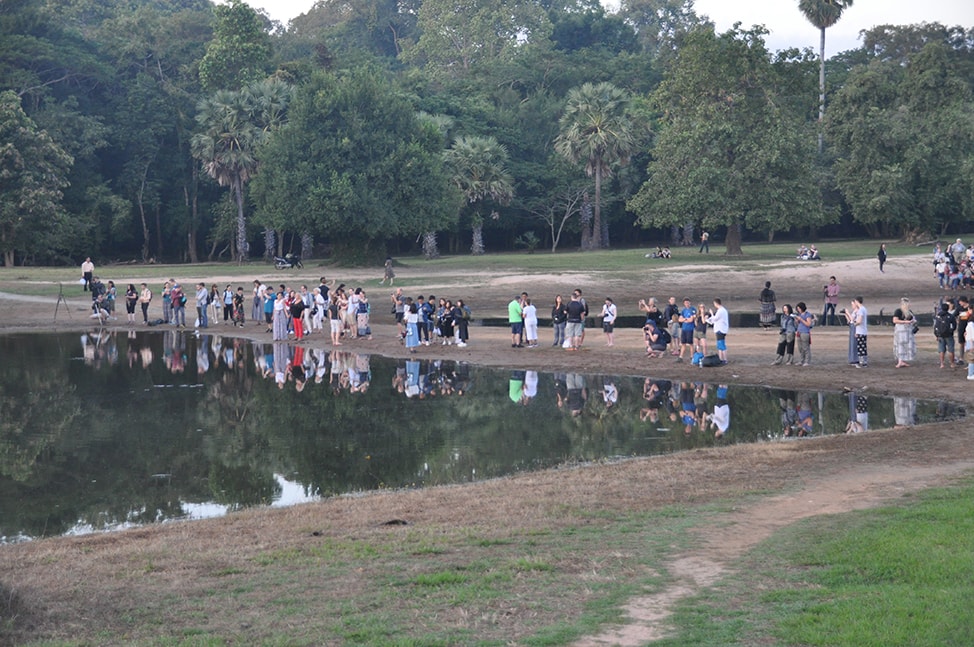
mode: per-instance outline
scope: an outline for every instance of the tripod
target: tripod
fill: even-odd
[[[56,322],[58,311],[61,304],[63,303],[67,312],[69,317],[71,317],[69,304],[67,302],[63,294],[63,285],[59,282],[59,292],[56,304],[54,316],[54,321]]]

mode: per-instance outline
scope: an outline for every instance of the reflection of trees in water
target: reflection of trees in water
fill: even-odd
[[[316,353],[307,375],[323,375],[298,393],[292,381],[279,390],[272,372],[264,373],[271,347],[168,332],[117,338],[123,358],[156,358],[144,367],[142,362],[81,362],[78,335],[2,337],[0,347],[5,360],[0,369],[0,533],[60,534],[80,521],[96,528],[124,521],[143,523],[183,516],[186,503],[217,502],[232,508],[269,502],[280,493],[275,474],[303,485],[308,494],[328,495],[356,490],[455,482],[489,477],[571,461],[638,455],[781,437],[783,411],[792,410],[796,424],[804,414],[815,434],[842,433],[849,419],[849,397],[839,395],[625,377],[541,373],[536,376],[471,366],[461,362],[421,360],[410,363],[357,357],[354,353],[329,354],[327,367]],[[333,368],[344,374],[353,366],[363,376],[371,375],[371,389],[352,393],[350,388],[331,389],[328,378]],[[887,398],[868,397],[870,428],[893,426],[893,403]],[[722,400],[732,411],[727,437],[717,442],[706,418]],[[955,413],[920,402],[898,418],[921,422]],[[186,371],[171,373],[173,353],[187,356]],[[409,398],[395,376],[408,374],[416,386]],[[206,372],[198,372],[202,352],[206,352]],[[688,432],[684,409],[694,409]],[[283,360],[294,358],[285,344]]]

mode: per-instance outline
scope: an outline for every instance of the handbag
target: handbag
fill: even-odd
[[[974,363],[974,349],[967,349],[964,353],[964,358],[966,362],[970,363]]]

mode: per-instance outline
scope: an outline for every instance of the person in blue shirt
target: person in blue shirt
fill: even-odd
[[[688,297],[683,298],[683,305],[678,320],[680,324],[680,351],[676,361],[682,363],[684,354],[688,351],[692,359],[693,352],[695,323],[696,317],[696,310],[692,305],[692,300]]]

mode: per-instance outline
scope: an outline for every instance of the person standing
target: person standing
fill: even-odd
[[[682,362],[684,353],[688,351],[692,360],[696,314],[696,309],[692,306],[692,302],[689,297],[685,297],[683,301],[683,308],[681,309],[678,321],[680,325],[680,350],[675,362]]]
[[[227,284],[222,294],[223,320],[224,325],[227,325],[230,321],[234,319],[233,314],[233,301],[234,293],[230,284]]]
[[[402,340],[405,336],[406,330],[404,322],[405,298],[401,287],[396,289],[390,298],[393,305],[393,312],[398,329],[399,335]]]
[[[938,350],[941,370],[945,367],[945,359],[949,357],[950,368],[954,368],[955,364],[955,356],[954,333],[957,326],[956,317],[950,310],[950,305],[946,302],[940,304],[939,310],[934,317],[934,333],[938,343]]]
[[[611,348],[614,344],[614,325],[617,315],[617,308],[610,297],[606,297],[603,306],[601,314],[603,321],[602,327],[607,340],[607,346]]]
[[[967,360],[967,380],[974,381],[974,318],[969,318],[965,328],[964,360]]]
[[[564,303],[562,297],[559,293],[555,298],[551,311],[551,316],[554,333],[554,341],[552,345],[556,347],[564,344],[565,340],[565,330],[567,319],[567,307]]]
[[[910,308],[910,300],[904,297],[900,301],[899,307],[893,312],[892,321],[894,328],[894,355],[897,362],[895,368],[908,367],[910,362],[914,361],[916,356],[916,344],[914,330],[915,318]]]
[[[783,304],[779,320],[780,324],[779,339],[776,352],[776,357],[771,365],[781,365],[783,362],[788,365],[793,364],[793,359],[795,343],[795,339],[797,332],[797,322],[790,304]]]
[[[835,276],[830,276],[828,284],[824,286],[824,294],[825,302],[823,314],[823,325],[836,325],[836,307],[839,300],[840,288]]]
[[[141,288],[139,296],[139,301],[143,317],[143,324],[148,326],[148,309],[152,298],[152,294],[146,283],[141,283]]]
[[[511,341],[512,348],[518,348],[523,347],[522,338],[523,340],[523,308],[520,295],[516,295],[508,304],[508,310],[509,322],[512,336]]]
[[[406,334],[404,342],[405,347],[408,348],[410,353],[416,353],[416,347],[420,345],[419,333],[418,329],[419,315],[418,308],[416,303],[409,303],[405,310],[404,319],[406,327]]]
[[[813,314],[807,310],[807,305],[803,302],[796,303],[796,335],[800,364],[804,367],[810,366],[811,360],[811,330],[815,324],[815,318]]]
[[[304,313],[306,309],[305,301],[300,294],[292,290],[290,294],[290,302],[289,307],[291,318],[296,340],[301,341],[304,335]]]
[[[566,350],[573,351],[577,351],[581,342],[582,328],[582,323],[584,316],[584,306],[581,302],[579,294],[573,292],[571,300],[567,306],[566,321],[566,335],[569,345]]]
[[[173,318],[172,322],[175,327],[185,327],[185,313],[187,298],[182,289],[180,284],[173,282],[172,288],[170,294],[171,302],[173,313]]]
[[[705,253],[709,254],[709,232],[703,231],[701,234],[701,243],[699,248],[698,253]]]
[[[534,348],[538,346],[538,325],[537,308],[532,303],[530,298],[525,298],[522,307],[522,312],[524,320],[524,335],[526,338],[526,346],[530,348]]]
[[[286,296],[282,289],[276,296],[272,306],[273,310],[272,329],[272,341],[286,341],[288,336],[288,328],[286,304],[285,302]]]
[[[135,324],[135,309],[139,299],[139,295],[133,283],[129,283],[126,289],[125,296],[125,300],[127,319],[127,323],[131,324]]]
[[[766,281],[764,289],[760,292],[759,296],[760,308],[760,324],[766,331],[774,325],[776,308],[776,296],[774,290],[771,289],[771,281]]]
[[[94,265],[90,257],[86,257],[85,261],[81,265],[81,270],[83,281],[83,291],[89,291],[92,282],[94,267]]]
[[[887,260],[887,255],[886,244],[882,243],[878,251],[877,255],[879,263],[879,268],[881,273],[884,273],[884,266]]]
[[[868,312],[863,302],[863,297],[858,296],[851,300],[852,311],[846,311],[846,316],[851,326],[854,326],[855,351],[857,360],[855,364],[856,368],[866,368],[868,365],[868,349],[867,345],[868,335],[868,327],[867,322]]]
[[[671,351],[673,355],[679,355],[680,337],[680,330],[679,317],[680,309],[674,296],[668,298],[668,302],[663,311],[661,322],[661,327],[666,327],[669,333],[672,346]]]
[[[466,347],[469,341],[469,323],[472,316],[472,312],[462,299],[457,299],[453,309],[453,315],[455,331],[457,341],[456,345],[459,347]],[[535,335],[535,347],[537,344],[537,338]]]
[[[163,286],[162,293],[162,306],[164,323],[169,324],[173,323],[173,312],[171,296],[172,286],[171,281],[166,281]]]
[[[708,318],[707,322],[714,326],[718,356],[722,364],[728,364],[727,354],[726,337],[729,332],[729,314],[726,308],[723,306],[720,298],[714,298],[713,302],[714,310]]]
[[[198,321],[197,326],[203,328],[208,328],[208,322],[207,307],[208,305],[209,293],[204,283],[202,282],[197,284],[197,289],[195,295],[195,304],[198,315]]]

